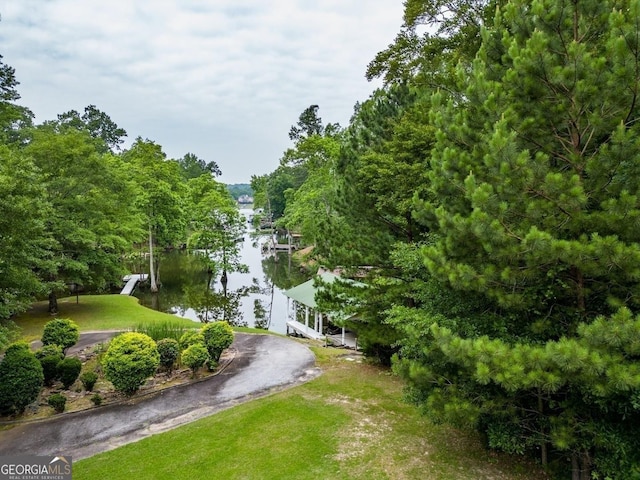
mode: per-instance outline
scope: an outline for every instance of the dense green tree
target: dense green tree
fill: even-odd
[[[495,26],[483,32],[483,42],[472,71],[459,67],[460,88],[466,84],[464,99],[448,100],[444,94],[434,96],[434,121],[439,130],[429,173],[430,191],[422,196],[417,216],[434,234],[420,252],[433,279],[465,293],[484,296],[485,310],[501,320],[482,333],[468,327],[471,319],[455,322],[425,314],[425,322],[413,323],[413,338],[422,337],[422,347],[404,349],[405,373],[432,415],[459,424],[476,426],[487,434],[491,446],[518,453],[536,447],[546,462],[548,447],[568,455],[575,480],[597,475],[628,479],[638,474],[637,441],[630,433],[640,420],[637,408],[637,349],[637,321],[630,311],[638,310],[639,234],[634,226],[639,215],[637,171],[640,148],[638,140],[638,23],[640,2],[599,1],[513,0],[497,11]]]
[[[51,214],[51,204],[46,198],[46,193],[40,172],[32,161],[19,152],[10,151],[7,147],[0,146],[0,232],[0,308],[0,320],[5,320],[17,313],[24,311],[37,296],[48,293],[41,277],[55,271],[51,251],[56,242],[47,227],[47,220]]]
[[[140,219],[133,203],[127,200],[133,197],[132,185],[116,157],[98,152],[98,143],[84,130],[68,129],[58,133],[50,124],[35,128],[30,142],[23,151],[32,157],[42,176],[42,184],[46,193],[45,197],[51,207],[44,224],[56,243],[50,248],[52,266],[44,265],[47,269],[40,274],[49,287],[52,314],[57,310],[56,294],[67,291],[67,285],[73,283],[97,290],[104,289],[113,283],[119,283],[123,270],[121,257],[140,236]]]
[[[245,219],[239,212],[236,203],[224,185],[208,177],[199,177],[189,182],[189,189],[191,200],[191,217],[190,228],[191,232],[188,242],[189,248],[205,250],[203,258],[207,265],[209,272],[216,275],[221,273],[221,280],[225,286],[228,273],[246,270],[246,266],[240,263],[240,240],[245,230]]]
[[[507,0],[405,0],[404,5],[404,21],[400,32],[388,48],[378,53],[368,66],[366,75],[368,79],[382,76],[386,84],[411,84],[432,89],[442,88],[453,93],[459,92],[453,81],[456,65],[467,70],[481,43],[481,30],[483,26],[491,24],[497,6],[505,4]]]
[[[177,162],[185,179],[189,179],[196,178],[202,175],[204,175],[216,177],[222,175],[222,172],[215,161],[206,162],[205,160],[198,158],[195,154],[187,153],[182,158],[177,160]]]
[[[168,162],[160,145],[148,140],[137,138],[131,148],[122,153],[122,157],[128,166],[137,185],[135,202],[144,217],[148,234],[150,282],[152,292],[157,292],[158,288],[154,252],[154,245],[167,246],[174,245],[183,241],[185,233],[186,221],[184,211],[186,192],[179,166],[176,162]]]
[[[34,115],[28,108],[16,104],[15,102],[21,98],[16,88],[19,83],[16,78],[14,68],[2,62],[2,57],[0,54],[0,144],[22,144],[28,136],[26,132],[27,128],[31,126]]]

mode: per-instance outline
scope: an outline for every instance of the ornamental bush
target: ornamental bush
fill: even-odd
[[[65,354],[68,348],[76,344],[79,338],[79,326],[69,319],[55,319],[45,324],[42,339],[43,346],[52,344],[59,345]]]
[[[98,375],[94,372],[91,371],[83,373],[80,377],[80,381],[87,392],[92,391],[94,386],[98,379]]]
[[[204,344],[205,339],[202,333],[198,330],[191,330],[185,332],[181,337],[179,341],[179,346],[181,351],[183,351],[195,343],[200,343]]]
[[[65,389],[69,389],[77,379],[81,371],[82,367],[82,362],[77,358],[69,357],[62,360],[58,365],[58,377],[61,381]]]
[[[49,355],[39,359],[39,361],[42,367],[44,378],[44,385],[51,386],[55,380],[59,378],[58,375],[58,366],[61,362],[61,358],[56,355]]]
[[[35,352],[35,355],[39,360],[45,357],[52,356],[57,356],[61,360],[65,357],[61,347],[56,344],[48,344],[50,345],[45,345],[41,348]]]
[[[7,349],[4,357],[0,364],[0,414],[23,413],[26,406],[36,400],[44,381],[43,369],[40,363],[30,349],[28,344],[24,342],[11,344]]]
[[[172,338],[165,338],[157,341],[157,348],[159,353],[160,359],[160,364],[170,372],[171,372],[174,365],[179,355],[180,351],[179,345],[178,341]]]
[[[182,363],[191,369],[195,378],[197,370],[203,366],[209,359],[209,355],[204,345],[200,343],[194,343],[182,352],[181,357]]]
[[[227,322],[223,321],[217,321],[205,325],[201,330],[204,337],[204,343],[211,359],[217,363],[224,349],[229,347],[233,341],[234,335],[233,330]]]
[[[48,404],[58,413],[64,412],[66,405],[67,400],[65,396],[61,394],[57,393],[52,395],[48,399]]]
[[[129,332],[117,336],[111,341],[109,347],[102,360],[105,377],[113,384],[116,389],[128,395],[134,394],[145,381],[149,377],[153,375],[160,363],[160,358],[156,344],[153,339],[143,333]]]

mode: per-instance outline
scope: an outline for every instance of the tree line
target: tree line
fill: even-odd
[[[319,263],[359,277],[366,271],[367,289],[350,289],[347,282],[328,286],[319,302],[329,311],[346,310],[358,315],[346,324],[355,330],[366,353],[389,365],[407,381],[407,396],[434,420],[480,431],[489,448],[535,457],[559,476],[581,480],[591,478],[640,478],[640,274],[640,104],[640,1],[632,0],[406,0],[403,26],[394,41],[368,64],[367,77],[384,79],[384,86],[356,107],[348,125],[323,124],[317,104],[305,109],[289,133],[292,144],[273,173],[251,179],[256,202],[268,208],[281,226],[301,232]]]
[[[87,106],[82,113],[73,110],[58,115],[57,119],[35,124],[32,111],[16,103],[20,98],[15,70],[2,62],[0,56],[0,321],[9,319],[28,308],[36,298],[49,298],[49,309],[53,315],[57,310],[57,297],[80,288],[98,293],[120,284],[124,271],[124,259],[140,247],[150,256],[151,290],[157,290],[154,249],[185,245],[211,250],[207,267],[212,273],[221,274],[238,262],[234,240],[243,222],[227,187],[215,178],[222,174],[216,162],[204,160],[189,152],[180,159],[169,159],[157,142],[137,137],[129,148],[122,149],[126,132],[94,105]],[[0,328],[0,346],[6,345],[11,329]]]

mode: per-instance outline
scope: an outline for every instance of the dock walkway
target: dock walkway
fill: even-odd
[[[127,282],[124,287],[120,293],[122,295],[131,295],[136,286],[139,281],[145,281],[148,275],[144,274],[130,274],[123,277],[123,281]]]
[[[323,335],[312,328],[305,325],[300,322],[293,320],[290,321],[287,321],[287,335],[291,334],[290,333],[290,328],[295,333],[311,339],[321,341],[325,341],[325,335]]]

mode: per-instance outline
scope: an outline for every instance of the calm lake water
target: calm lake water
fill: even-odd
[[[264,328],[279,333],[286,333],[287,301],[282,292],[309,279],[309,275],[301,272],[285,251],[276,256],[262,254],[261,245],[268,239],[270,235],[259,235],[247,222],[247,231],[241,246],[241,262],[249,267],[249,273],[229,273],[226,295],[218,278],[210,278],[197,255],[191,255],[185,252],[177,252],[163,253],[160,260],[159,276],[161,284],[160,292],[151,295],[146,285],[138,288],[134,293],[142,305],[196,321],[228,320],[232,325]],[[141,261],[136,270],[148,273],[148,262]],[[243,208],[239,211],[248,218],[254,212],[250,209]]]

